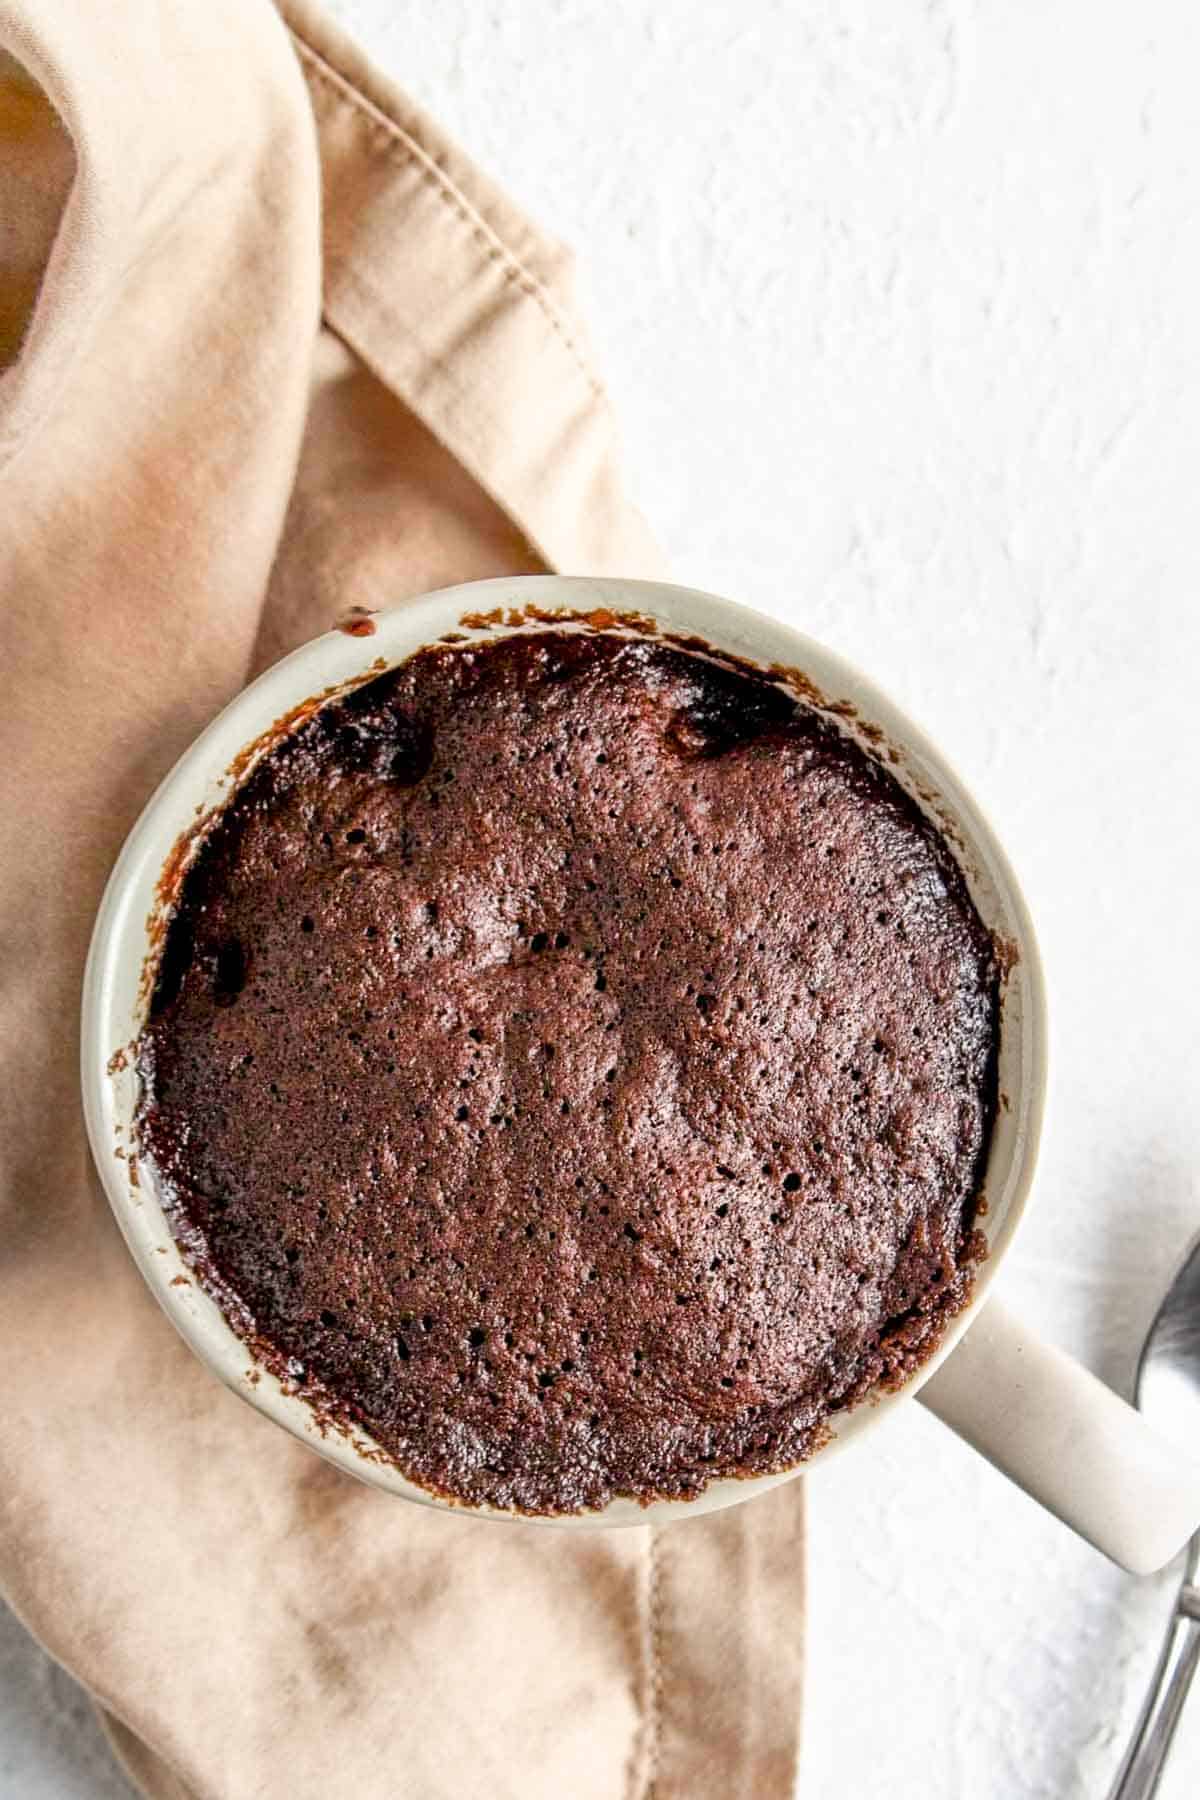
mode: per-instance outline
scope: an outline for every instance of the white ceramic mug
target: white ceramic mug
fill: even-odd
[[[1200,1473],[1087,1371],[1025,1330],[990,1294],[1027,1204],[1034,1172],[1046,1087],[1046,1003],[1037,948],[1024,900],[1001,848],[970,795],[924,735],[875,687],[830,651],[776,620],[711,595],[665,584],[546,576],[494,580],[453,588],[379,612],[369,637],[332,631],[279,662],[236,698],[188,750],[155,793],[122,849],[99,910],[85,978],[82,1029],[83,1100],[92,1149],[118,1223],[149,1286],[192,1349],[231,1389],[351,1474],[415,1502],[447,1506],[370,1452],[366,1434],[319,1427],[307,1405],[255,1359],[187,1269],[164,1216],[150,1171],[131,1156],[139,1082],[126,1050],[143,1023],[161,875],[184,835],[228,797],[238,754],[306,699],[359,680],[370,667],[396,664],[452,631],[477,639],[546,625],[466,625],[462,620],[500,608],[587,613],[599,608],[651,617],[667,632],[687,634],[762,666],[799,670],[869,751],[886,747],[896,776],[952,842],[983,920],[1014,953],[1002,993],[999,1083],[1003,1100],[994,1126],[985,1179],[986,1213],[980,1222],[990,1245],[969,1306],[954,1319],[936,1353],[895,1393],[882,1393],[835,1419],[832,1440],[800,1467],[811,1475],[873,1427],[884,1413],[916,1396],[1043,1504],[1120,1564],[1143,1573],[1165,1564],[1200,1524]],[[552,1521],[567,1526],[643,1523],[721,1508],[792,1477],[799,1469],[781,1475],[715,1481],[693,1501],[613,1502],[600,1511]]]

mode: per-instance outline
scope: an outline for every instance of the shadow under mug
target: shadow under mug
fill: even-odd
[[[929,740],[867,679],[822,646],[777,620],[709,594],[656,582],[544,576],[476,581],[374,614],[370,636],[334,631],[304,646],[257,678],[198,738],[152,796],[115,865],[98,914],[83,985],[82,1091],[92,1150],[118,1224],[154,1296],[200,1359],[244,1399],[360,1480],[428,1506],[453,1506],[409,1481],[359,1431],[319,1425],[308,1405],[256,1360],[186,1269],[155,1190],[153,1171],[132,1157],[139,1079],[125,1051],[142,1027],[163,869],[197,823],[228,798],[238,755],[303,702],[362,679],[366,671],[394,665],[449,633],[484,641],[513,630],[546,629],[558,614],[567,630],[588,614],[632,615],[765,668],[798,672],[845,729],[874,755],[884,746],[892,772],[953,845],[982,919],[1010,953],[1002,992],[999,1085],[1003,1099],[993,1130],[985,1176],[986,1214],[979,1222],[990,1245],[969,1305],[953,1320],[935,1354],[895,1393],[881,1393],[834,1419],[831,1440],[797,1469],[772,1476],[716,1480],[695,1500],[641,1504],[618,1498],[599,1511],[545,1521],[566,1528],[653,1522],[736,1504],[801,1472],[811,1475],[875,1427],[885,1413],[917,1397],[1001,1470],[1116,1562],[1139,1573],[1165,1565],[1200,1524],[1200,1467],[1190,1464],[1084,1368],[1025,1329],[991,1293],[1030,1197],[1048,1076],[1045,995],[1037,945],[1025,902],[1004,853],[973,798]],[[454,1507],[495,1517],[512,1517],[489,1508]]]

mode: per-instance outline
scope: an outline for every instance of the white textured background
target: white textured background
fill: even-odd
[[[332,11],[536,216],[578,247],[587,308],[626,436],[631,479],[681,578],[781,613],[859,662],[933,733],[985,801],[1024,879],[1042,935],[1054,1009],[1055,1071],[1038,1206],[1006,1276],[1006,1292],[1048,1333],[1120,1386],[1179,1251],[1200,1222],[1200,1003],[1197,677],[1200,672],[1200,12],[1190,0],[1095,6],[1094,0],[495,0],[336,0]],[[805,1800],[1102,1800],[1165,1613],[1168,1586],[1121,1577],[914,1409],[813,1481]],[[10,1624],[0,1627],[0,1795],[10,1800],[115,1800],[124,1794],[69,1687]],[[1200,1694],[1162,1797],[1193,1800],[1200,1789]]]

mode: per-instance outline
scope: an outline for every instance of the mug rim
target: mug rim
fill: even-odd
[[[702,590],[656,581],[547,575],[502,577],[452,586],[375,611],[370,636],[327,631],[274,664],[240,692],[183,753],[148,801],[116,860],[97,913],[82,986],[81,1094],[92,1155],[115,1219],[149,1288],[192,1350],[227,1387],[347,1473],[411,1501],[468,1516],[570,1527],[646,1524],[723,1509],[813,1470],[858,1440],[895,1406],[914,1397],[953,1350],[982,1307],[1028,1206],[1043,1119],[1047,1076],[1046,994],[1040,956],[1027,904],[1000,841],[970,791],[931,740],[866,676],[842,657],[781,620]],[[267,737],[304,701],[325,698],[454,634],[462,642],[575,625],[593,613],[651,621],[668,636],[690,636],[778,674],[788,670],[810,683],[838,725],[879,760],[881,731],[890,771],[945,836],[987,926],[1007,940],[1013,954],[1001,991],[999,1100],[983,1182],[988,1210],[981,1223],[989,1254],[976,1268],[971,1299],[948,1323],[935,1350],[895,1390],[875,1390],[831,1421],[831,1439],[794,1467],[770,1474],[717,1478],[694,1498],[639,1501],[623,1496],[583,1513],[532,1514],[471,1503],[427,1490],[406,1476],[360,1426],[333,1424],[287,1387],[235,1330],[182,1255],[155,1191],[152,1169],[139,1167],[132,1131],[138,1079],[126,1052],[138,1034],[155,956],[163,870],[245,778],[245,750]],[[534,613],[517,624],[502,616],[525,607]],[[468,624],[500,608],[496,620]]]

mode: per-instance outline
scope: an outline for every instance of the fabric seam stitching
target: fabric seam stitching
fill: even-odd
[[[647,1748],[645,1800],[657,1800],[661,1747],[662,1653],[662,1571],[658,1528],[650,1527],[649,1637],[647,1716]]]
[[[361,94],[291,27],[298,54],[339,100],[355,109],[370,123],[384,132],[390,147],[410,162],[433,192],[466,224],[492,260],[499,263],[507,280],[535,301],[598,400],[607,405],[607,395],[568,329],[543,283],[531,272],[479,214],[450,179],[404,129]]]
[[[498,490],[475,456],[466,453],[443,428],[432,428],[417,396],[410,395],[373,354],[350,320],[326,317],[326,325],[391,392],[396,392],[450,450],[471,478],[509,520],[530,548],[549,570],[559,569],[560,562],[542,541],[541,536]],[[410,324],[397,320],[397,329],[404,338],[413,342],[460,402],[470,395],[450,363],[427,349],[418,333]],[[347,284],[353,295],[372,308],[379,303],[371,285],[349,263],[339,269],[339,279]]]

